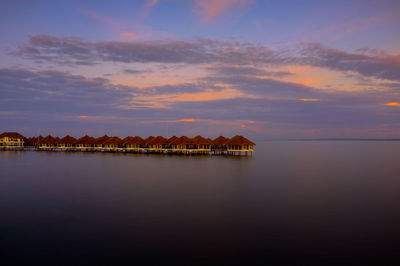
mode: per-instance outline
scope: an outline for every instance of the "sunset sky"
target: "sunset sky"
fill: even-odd
[[[199,0],[77,1],[3,0],[0,4],[0,131],[17,131],[27,136],[51,134],[61,136],[68,134],[78,137],[84,134],[98,136],[106,134],[124,137],[128,135],[183,135],[194,136],[200,134],[207,137],[243,135],[255,140],[289,138],[400,138],[400,1],[313,1]]]

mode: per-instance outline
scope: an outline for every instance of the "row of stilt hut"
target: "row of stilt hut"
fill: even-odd
[[[253,155],[255,143],[242,136],[235,136],[231,138],[227,138],[220,136],[213,140],[209,138],[198,136],[191,138],[184,136],[178,137],[174,136],[170,138],[165,138],[161,136],[151,136],[145,139],[138,136],[129,136],[123,139],[115,136],[111,137],[106,135],[96,138],[86,135],[78,139],[68,135],[62,138],[49,135],[46,137],[34,137],[25,139],[25,147],[37,150],[54,151],[89,151],[112,152],[126,152],[149,153],[176,154],[189,154],[226,155]]]

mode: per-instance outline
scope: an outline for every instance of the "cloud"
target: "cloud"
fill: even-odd
[[[291,76],[294,74],[293,73],[285,71],[273,71],[265,70],[261,67],[249,66],[241,66],[221,65],[216,65],[205,68],[209,71],[214,75],[233,76],[258,76],[281,77],[286,77]]]
[[[250,4],[254,2],[253,0],[196,0],[195,2],[196,6],[195,9],[197,13],[201,15],[201,16],[204,21],[209,21],[224,14],[226,11],[235,7],[239,7]]]
[[[115,85],[105,78],[91,78],[58,71],[35,71],[8,68],[0,70],[0,124],[12,128],[28,127],[32,132],[50,133],[55,127],[62,135],[72,131],[81,134],[83,130],[93,134],[102,135],[105,129],[110,130],[117,135],[133,134],[137,135],[162,134],[167,126],[165,123],[152,123],[151,121],[166,121],[174,125],[169,127],[170,133],[181,135],[191,135],[203,134],[207,136],[242,134],[257,138],[269,137],[340,136],[393,136],[400,131],[400,118],[397,108],[389,108],[383,104],[389,99],[399,98],[398,88],[385,91],[346,92],[340,91],[320,91],[303,85],[254,76],[236,76],[224,71],[198,83],[142,88]],[[229,83],[231,87],[214,88],[207,86],[217,81]],[[298,99],[317,99],[320,101],[306,102]]]
[[[185,119],[169,120],[164,120],[148,121],[152,123],[154,122],[167,123],[174,123],[185,122],[189,122],[191,123],[196,122],[196,119],[192,118],[187,118],[189,119]]]
[[[119,106],[129,102],[135,89],[112,85],[107,79],[101,78],[88,78],[78,75],[73,75],[68,73],[56,71],[42,71],[36,72],[19,69],[7,69],[2,68],[0,72],[0,109],[6,110],[27,111],[39,111],[57,113],[77,113],[76,116],[85,113],[89,113],[110,112],[118,110]]]
[[[387,102],[389,103],[385,103],[385,105],[390,106],[400,106],[400,103],[396,102]]]
[[[140,70],[128,69],[124,69],[123,72],[127,74],[140,74],[152,72],[151,70]]]
[[[400,56],[385,56],[379,55],[375,56],[362,54],[350,53],[335,49],[326,47],[321,44],[313,43],[308,43],[303,46],[299,53],[301,56],[292,61],[304,65],[309,65],[327,68],[340,71],[353,71],[366,76],[371,76],[384,79],[396,80],[400,80]]]
[[[305,99],[307,98],[303,98],[299,99],[300,101],[309,102],[316,102],[320,100],[318,99],[313,98]]]
[[[30,37],[28,43],[11,52],[12,55],[43,63],[47,62],[64,65],[93,65],[105,62],[136,63],[187,64],[214,64],[244,66],[242,67],[229,67],[221,68],[217,71],[233,73],[238,72],[252,74],[258,74],[274,76],[290,75],[290,73],[268,72],[259,69],[264,66],[271,67],[294,65],[319,67],[344,72],[352,71],[368,77],[400,81],[400,56],[388,55],[369,55],[358,53],[351,53],[327,47],[317,43],[308,43],[300,45],[292,49],[279,49],[273,50],[266,46],[232,41],[221,41],[205,39],[198,39],[192,42],[174,39],[149,41],[119,42],[115,41],[107,42],[94,42],[86,41],[80,38],[66,37],[57,37],[46,35],[36,35]]]

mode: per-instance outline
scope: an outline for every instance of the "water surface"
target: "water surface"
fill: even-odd
[[[284,264],[290,261],[323,264],[355,264],[370,261],[382,261],[400,253],[398,227],[400,223],[399,207],[400,197],[400,142],[322,141],[272,141],[258,143],[253,157],[139,155],[133,154],[62,152],[0,152],[0,245],[5,258],[14,263],[90,263],[99,262],[110,265],[123,261],[140,262],[203,264],[252,264],[258,261],[265,263]]]

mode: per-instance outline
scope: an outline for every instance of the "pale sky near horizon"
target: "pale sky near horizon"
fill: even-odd
[[[208,137],[242,135],[255,139],[296,138],[400,138],[400,1],[307,1],[203,0],[77,1],[6,0],[0,3],[0,131],[17,131],[27,136],[51,134],[61,136],[68,134],[78,137],[84,134],[99,136],[104,134],[121,136],[134,135],[183,135],[194,136],[200,134]]]

